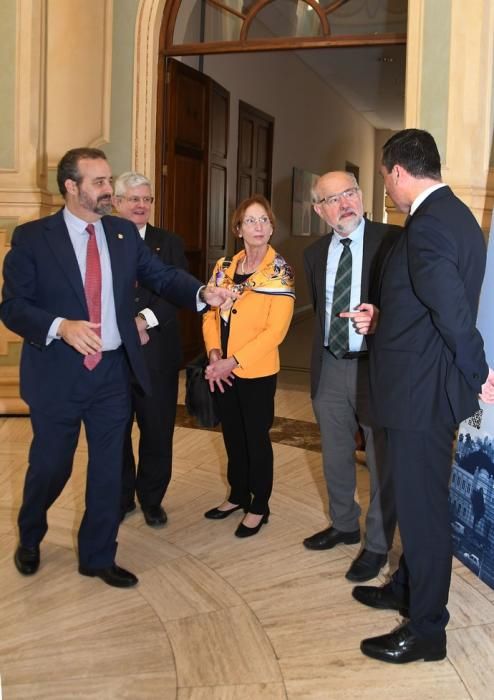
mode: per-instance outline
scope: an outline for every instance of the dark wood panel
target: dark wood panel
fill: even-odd
[[[252,180],[250,176],[243,173],[239,178],[237,190],[238,191],[237,198],[237,203],[249,197],[254,190],[252,186]]]
[[[268,173],[272,155],[269,148],[269,138],[270,140],[269,126],[259,123],[258,124],[257,132],[256,155],[256,169]]]
[[[208,273],[217,259],[226,254],[228,233],[227,206],[227,180],[229,133],[229,105],[230,97],[229,92],[215,81],[211,81],[210,96],[210,116],[209,184],[208,201],[208,247],[207,251],[208,265]]]
[[[270,189],[269,184],[266,178],[256,177],[254,192],[264,195],[269,200],[269,193]]]
[[[166,70],[165,91],[165,125],[161,125],[163,129],[164,147],[157,151],[162,154],[161,172],[164,191],[161,200],[161,223],[183,238],[190,272],[200,280],[205,280],[207,269],[207,257],[206,253],[207,229],[208,154],[209,142],[209,78],[178,61],[169,60]],[[201,320],[198,314],[183,310],[180,315],[183,348],[186,362],[199,353],[202,347]]]
[[[172,229],[182,237],[185,243],[186,252],[200,251],[204,248],[205,235],[204,208],[201,204],[205,195],[205,165],[203,161],[180,155],[176,155],[173,176],[178,184],[173,191],[172,211],[173,211]]]
[[[274,118],[241,101],[239,105],[239,126],[238,131],[239,135],[237,169],[237,204],[244,199],[255,193],[261,193],[269,200],[271,196],[272,166],[273,150]]]
[[[212,164],[210,170],[210,188],[214,195],[210,200],[209,219],[209,247],[221,251],[225,250],[226,244],[226,228],[227,224],[226,219],[226,209],[225,205],[226,201],[227,172],[225,167]]]
[[[176,85],[176,98],[175,102],[176,118],[176,124],[175,143],[190,146],[202,151],[207,148],[208,128],[207,120],[208,116],[207,102],[208,98],[208,85],[204,83],[198,78],[199,74],[194,76],[188,75],[179,75]]]
[[[229,124],[229,94],[224,91],[226,94],[220,93],[214,89],[212,94],[211,115],[211,130],[210,157],[214,159],[226,159],[228,152]]]
[[[238,154],[240,165],[243,169],[249,169],[253,167],[253,155],[254,133],[254,122],[246,117],[239,120],[239,131]]]

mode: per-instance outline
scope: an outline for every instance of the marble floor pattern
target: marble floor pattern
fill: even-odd
[[[21,577],[11,560],[16,543],[16,522],[30,437],[28,418],[0,418],[0,670],[3,700],[316,700],[371,700],[388,697],[398,700],[489,700],[494,694],[494,593],[456,561],[452,580],[447,660],[435,663],[416,662],[402,667],[388,666],[360,655],[359,642],[364,637],[389,631],[399,621],[396,613],[365,608],[351,598],[351,584],[343,577],[359,546],[339,546],[328,552],[305,551],[301,539],[327,525],[325,495],[315,426],[309,398],[307,372],[285,371],[280,376],[276,405],[275,480],[270,521],[257,536],[244,541],[233,536],[240,514],[219,522],[204,520],[203,511],[221,502],[225,494],[225,459],[220,432],[196,429],[181,410],[175,437],[174,477],[164,503],[170,520],[162,530],[148,529],[140,512],[130,515],[121,526],[117,562],[138,574],[141,583],[133,590],[119,590],[77,574],[74,537],[83,509],[86,450],[84,438],[78,448],[72,480],[50,512],[48,533],[42,545],[42,565],[34,577]],[[365,466],[358,464],[359,498],[365,509],[367,498]],[[391,559],[395,563],[400,549],[398,540]]]

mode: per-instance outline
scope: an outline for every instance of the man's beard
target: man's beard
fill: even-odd
[[[334,228],[341,235],[351,235],[360,224],[363,217],[356,212],[352,211],[352,217],[341,220],[338,223]]]
[[[88,210],[101,216],[110,214],[112,210],[111,195],[103,195],[94,200],[83,190],[79,188],[79,204]]]
[[[97,199],[96,205],[93,211],[101,216],[110,214],[112,210],[112,204],[111,197],[101,197]]]

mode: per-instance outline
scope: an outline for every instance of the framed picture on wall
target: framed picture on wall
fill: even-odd
[[[308,171],[294,167],[293,172],[292,199],[292,224],[291,231],[293,236],[321,236],[328,232],[329,228],[325,222],[323,222],[314,210],[312,205],[311,188],[319,176]]]

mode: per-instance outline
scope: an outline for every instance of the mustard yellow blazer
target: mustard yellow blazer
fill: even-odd
[[[228,358],[234,355],[239,364],[232,372],[240,378],[254,378],[276,374],[280,368],[279,353],[278,349],[287,332],[293,315],[294,305],[294,297],[290,296],[245,292],[234,302],[230,315],[230,327],[227,351]],[[207,353],[214,349],[221,349],[220,322],[220,309],[211,307],[203,316],[203,335]],[[242,250],[233,257],[228,273],[232,279],[238,263],[245,256]],[[270,245],[260,268],[270,265],[276,257],[276,252]],[[213,274],[213,279],[220,268],[223,257],[216,264]]]

